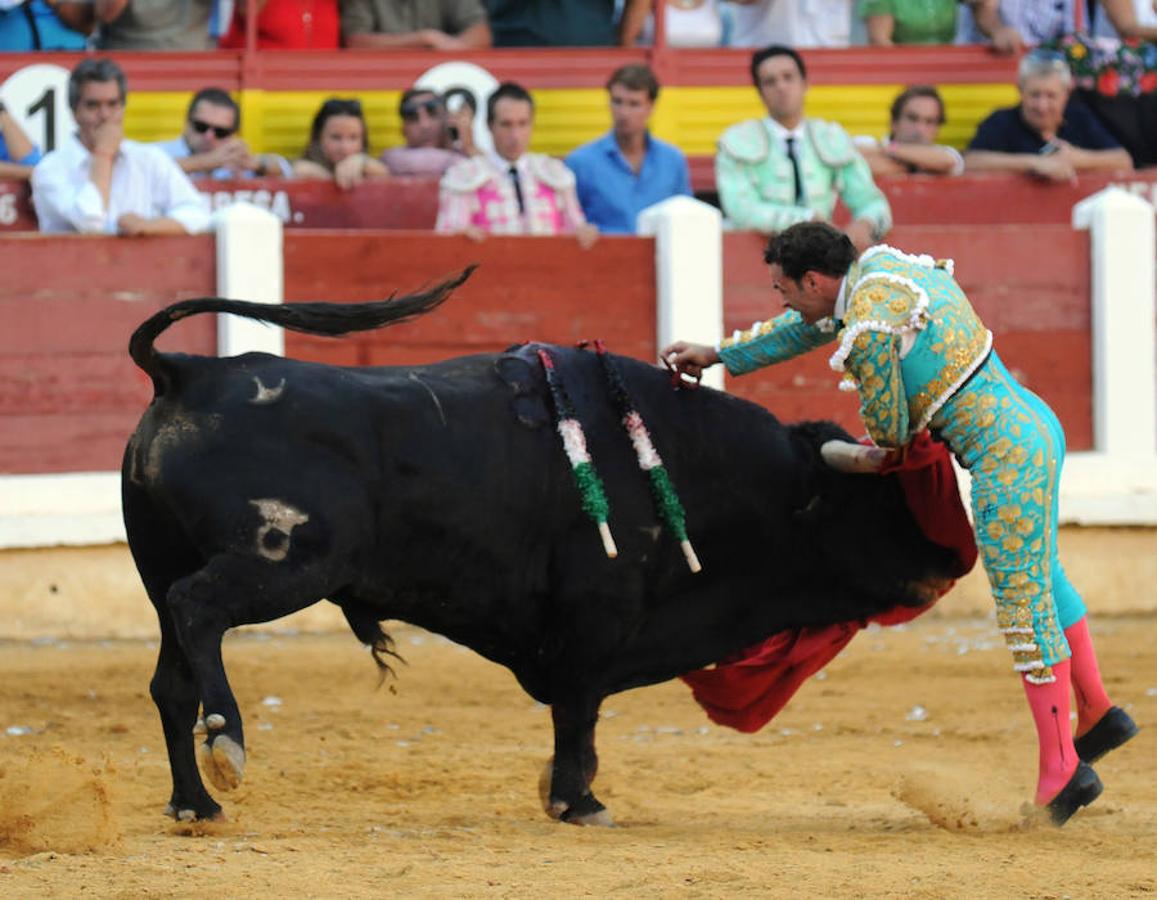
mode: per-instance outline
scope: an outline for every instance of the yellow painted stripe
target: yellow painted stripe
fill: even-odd
[[[319,91],[285,92],[245,90],[239,98],[243,115],[242,135],[255,151],[280,153],[293,160],[304,150],[312,117],[322,102],[330,96],[357,96],[365,110],[375,152],[402,143],[396,110],[400,91],[350,93]],[[746,85],[727,87],[674,87],[663,90],[652,123],[654,133],[692,155],[713,155],[718,137],[729,125],[764,113],[755,91]],[[559,156],[605,132],[611,125],[604,89],[548,89],[535,92],[538,113],[532,149]],[[904,85],[813,86],[807,95],[807,115],[839,122],[852,134],[885,135],[891,101]],[[995,108],[1016,104],[1017,92],[1013,85],[946,85],[942,90],[950,119],[940,135],[944,143],[963,148],[979,122]],[[180,133],[191,92],[132,92],[126,112],[126,134],[143,141],[168,140]]]

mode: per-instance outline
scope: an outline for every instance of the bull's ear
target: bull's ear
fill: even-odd
[[[828,440],[820,446],[821,455],[827,465],[839,471],[854,474],[874,474],[878,472],[886,460],[888,452],[885,448],[864,445],[842,440]]]

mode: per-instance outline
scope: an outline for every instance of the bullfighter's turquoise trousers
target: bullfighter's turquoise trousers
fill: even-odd
[[[971,475],[971,502],[978,545],[996,604],[998,625],[1014,658],[1014,667],[1033,683],[1053,682],[1052,666],[1071,656],[1063,630],[1079,621],[1086,613],[1085,604],[1065,574],[1057,554],[1058,487],[1065,453],[1065,437],[1059,421],[1047,404],[1012,378],[995,352],[934,416],[931,426]]]

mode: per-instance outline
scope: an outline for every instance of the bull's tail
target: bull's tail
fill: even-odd
[[[154,348],[155,339],[177,320],[201,313],[229,313],[274,324],[295,331],[318,335],[337,336],[353,332],[370,330],[418,317],[437,307],[472,274],[476,266],[471,265],[455,276],[425,291],[380,301],[347,304],[329,303],[271,304],[215,298],[189,299],[172,304],[150,317],[134,331],[129,344],[129,353],[134,362],[153,379],[159,393],[164,383],[164,369],[161,355]]]

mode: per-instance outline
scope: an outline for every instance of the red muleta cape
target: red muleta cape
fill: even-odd
[[[750,734],[766,725],[786,704],[805,681],[828,664],[869,622],[892,626],[910,620],[931,608],[935,602],[919,607],[897,606],[873,616],[823,627],[809,627],[786,630],[717,663],[714,667],[691,672],[681,676],[712,721]],[[963,506],[949,452],[944,444],[934,440],[926,430],[913,439],[903,460],[886,464],[880,474],[896,473],[912,514],[930,541],[953,550],[958,560],[953,576],[959,578],[972,569],[978,556],[974,533]]]

